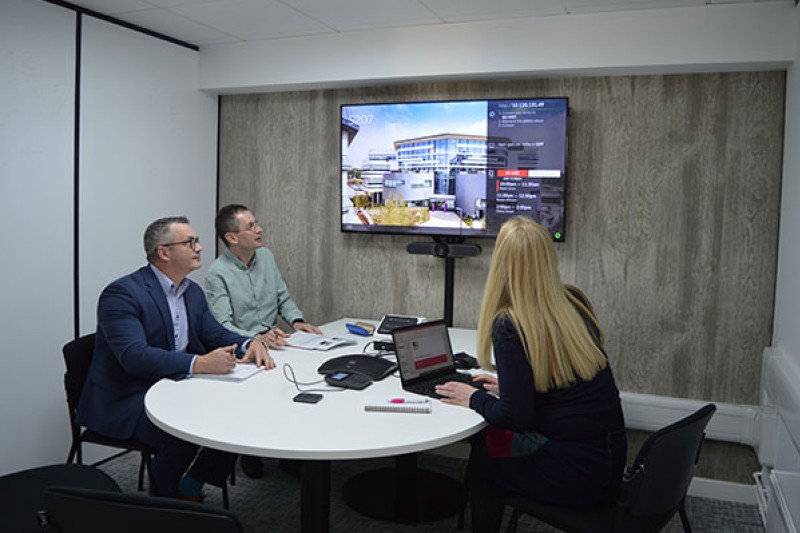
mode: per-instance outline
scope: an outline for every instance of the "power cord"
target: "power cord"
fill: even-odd
[[[300,389],[301,385],[305,387],[309,386],[313,386],[324,382],[324,378],[317,381],[309,382],[301,382],[297,381],[294,370],[289,363],[284,363],[282,368],[285,379],[291,383],[293,383],[299,392],[341,392],[347,389],[342,388],[322,388]],[[287,370],[291,375],[292,376],[287,375]]]

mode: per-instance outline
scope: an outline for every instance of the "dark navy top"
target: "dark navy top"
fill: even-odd
[[[615,497],[626,458],[627,444],[619,393],[609,364],[590,381],[579,381],[563,389],[553,389],[543,393],[535,391],[533,375],[520,338],[510,318],[499,318],[493,326],[492,338],[499,385],[499,398],[481,390],[472,395],[469,406],[483,416],[491,426],[520,433],[535,432],[548,439],[534,454],[497,459],[492,466],[492,474],[496,481],[508,489],[538,500],[561,504],[587,506],[610,502]],[[584,320],[599,346],[599,336],[590,321]]]

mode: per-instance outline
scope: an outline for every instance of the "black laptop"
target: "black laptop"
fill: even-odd
[[[479,383],[473,383],[471,375],[459,372],[456,367],[448,329],[443,319],[394,329],[392,333],[403,390],[436,398],[441,398],[435,391],[435,386],[451,381],[461,381],[482,388]]]

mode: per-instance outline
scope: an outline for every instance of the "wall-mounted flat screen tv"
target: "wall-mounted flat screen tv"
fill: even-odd
[[[495,237],[503,222],[514,215],[529,216],[541,223],[559,243],[565,239],[565,204],[568,98],[501,99],[341,105],[341,230],[348,232],[384,233],[456,237]]]

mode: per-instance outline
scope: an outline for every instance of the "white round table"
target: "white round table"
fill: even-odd
[[[146,411],[151,420],[164,431],[196,444],[240,454],[302,460],[301,467],[303,531],[328,531],[329,516],[330,461],[405,455],[446,445],[470,436],[484,427],[484,419],[470,409],[450,406],[434,400],[431,414],[386,413],[364,412],[363,403],[365,395],[395,396],[403,394],[398,377],[390,376],[360,391],[340,390],[325,392],[323,400],[315,404],[293,402],[293,397],[300,391],[284,377],[283,364],[290,364],[298,382],[307,383],[321,380],[316,370],[325,360],[342,355],[361,352],[364,345],[373,338],[349,334],[343,324],[357,319],[343,319],[321,327],[325,335],[345,337],[355,340],[357,344],[326,351],[287,348],[271,351],[278,368],[269,372],[261,371],[243,381],[236,382],[195,377],[177,381],[163,379],[150,388],[145,399]],[[474,353],[475,331],[451,329],[453,350]],[[300,385],[301,389],[330,389],[324,382],[313,385]]]

